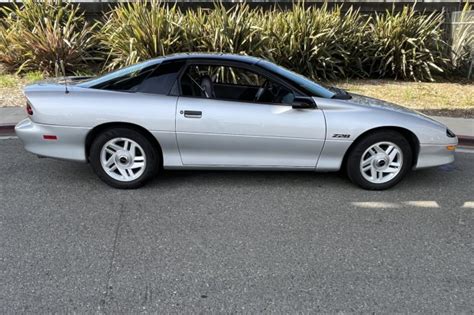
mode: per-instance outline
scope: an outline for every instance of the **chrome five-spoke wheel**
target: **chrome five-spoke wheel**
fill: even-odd
[[[376,184],[385,183],[396,177],[401,170],[403,165],[403,155],[401,149],[395,144],[391,142],[378,142],[367,149],[362,155],[360,162],[360,169],[363,177],[368,181]]]
[[[146,157],[143,148],[136,142],[130,139],[119,137],[110,140],[104,144],[101,151],[100,162],[105,172],[111,177],[117,180],[126,182],[135,180],[143,174],[146,166]]]

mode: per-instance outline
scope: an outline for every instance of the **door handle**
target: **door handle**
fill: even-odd
[[[189,118],[201,118],[202,116],[202,111],[185,110],[184,111],[184,117]]]

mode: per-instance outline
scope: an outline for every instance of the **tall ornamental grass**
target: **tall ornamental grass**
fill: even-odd
[[[442,25],[444,21],[443,13],[434,12],[428,15],[416,12],[413,7],[405,6],[401,12],[388,11],[384,14],[377,14],[369,25],[368,35],[371,43],[367,49],[367,53],[373,61],[370,70],[370,74],[381,77],[390,77],[398,79],[425,80],[433,80],[433,72],[441,74],[448,61],[445,56],[446,44],[443,40],[443,34]]]
[[[268,37],[263,31],[263,27],[262,20],[264,16],[261,9],[250,9],[248,5],[244,4],[239,4],[227,10],[222,4],[217,3],[213,10],[199,8],[195,10],[188,10],[186,13],[186,23],[184,26],[185,40],[193,51],[206,52],[219,52],[241,54],[250,54],[256,56],[264,56],[266,51],[269,47]]]
[[[182,41],[183,32],[186,28],[187,22],[182,12],[174,6],[163,5],[154,0],[149,3],[142,1],[130,3],[122,3],[106,15],[106,20],[101,26],[101,30],[97,33],[97,37],[107,53],[107,58],[106,69],[110,70],[118,67],[130,65],[150,58],[179,52],[189,49]]]
[[[350,77],[385,77],[410,80],[433,80],[435,75],[458,66],[465,57],[466,38],[471,38],[472,32],[468,31],[457,43],[457,59],[449,55],[452,51],[443,40],[443,13],[432,13],[416,12],[414,7],[406,7],[400,12],[390,11],[372,16],[362,14],[351,7],[339,6],[329,9],[325,3],[322,7],[311,6],[307,7],[302,3],[295,3],[290,10],[282,10],[278,7],[268,10],[250,8],[247,4],[238,4],[228,9],[218,2],[212,9],[200,8],[184,11],[156,0],[148,2],[141,0],[128,3],[120,2],[93,25],[87,22],[77,6],[53,0],[26,0],[20,5],[14,4],[12,8],[3,8],[1,13],[5,16],[0,24],[0,61],[12,71],[40,70],[51,74],[57,71],[59,62],[63,61],[69,71],[82,70],[98,59],[103,59],[103,70],[107,71],[151,58],[181,52],[219,52],[243,54],[265,58],[317,80],[332,80]]]
[[[325,4],[321,8],[311,7],[305,8],[302,4],[298,4],[288,11],[281,11],[277,9],[267,12],[262,20],[264,27],[264,33],[269,39],[268,48],[265,52],[264,56],[279,64],[315,79],[335,79],[355,75],[365,75],[362,65],[366,56],[363,56],[364,30],[366,26],[358,11],[353,11],[351,7],[348,12],[344,14],[339,6],[329,11]]]
[[[474,11],[472,11],[472,6],[467,1],[461,12],[456,12],[456,14],[451,21],[452,25],[452,44],[450,48],[450,58],[453,72],[458,72],[463,74],[472,75],[474,58]]]
[[[24,0],[21,5],[15,3],[10,7],[4,7],[0,10],[0,14],[5,17],[0,21],[0,62],[9,69],[17,72],[39,70],[51,75],[61,72],[62,64],[68,72],[80,71],[87,68],[87,64],[98,57],[92,55],[96,46],[93,34],[96,30],[94,26],[85,21],[84,15],[80,12],[78,7],[68,3],[64,4],[60,1],[48,0],[42,1]]]

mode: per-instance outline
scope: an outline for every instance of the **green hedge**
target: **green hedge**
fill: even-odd
[[[351,7],[344,11],[339,7],[328,9],[326,5],[306,8],[301,4],[296,4],[289,10],[274,9],[267,11],[260,9],[252,9],[243,3],[228,9],[217,3],[214,9],[199,9],[186,11],[154,1],[150,2],[122,3],[103,16],[102,20],[92,24],[86,22],[84,16],[76,6],[55,1],[40,2],[32,0],[25,0],[22,5],[15,5],[10,9],[2,9],[3,18],[0,27],[0,62],[13,71],[37,70],[55,75],[63,62],[68,72],[90,71],[98,66],[104,71],[128,65],[154,57],[179,52],[222,52],[253,55],[266,58],[315,79],[331,80],[352,77],[386,77],[411,80],[433,80],[433,74],[441,74],[453,71],[453,64],[448,57],[450,49],[443,40],[443,13],[421,14],[416,12],[414,7],[407,6],[400,12],[390,11],[372,16],[364,15]]]
[[[91,25],[85,21],[84,15],[79,12],[79,8],[70,4],[49,1],[41,2],[30,0],[25,0],[20,8],[16,3],[12,8],[8,7],[2,8],[0,13],[3,17],[0,24],[0,61],[9,70],[18,72],[39,70],[49,74],[60,73],[60,65],[73,71],[86,70],[89,62],[100,59],[96,55],[97,41],[94,35],[98,25]]]

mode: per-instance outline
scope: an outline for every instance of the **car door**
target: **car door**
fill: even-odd
[[[325,121],[322,111],[316,108],[306,109],[294,109],[290,104],[232,99],[232,94],[225,99],[209,98],[205,95],[196,95],[183,82],[182,95],[178,99],[176,113],[176,135],[183,166],[200,167],[272,168],[276,167],[293,169],[297,168],[314,169],[325,139]],[[269,78],[259,78],[252,77],[245,83],[249,84],[256,81],[270,81]],[[196,78],[191,80],[195,82],[188,83],[200,88]],[[213,79],[213,83],[218,85],[217,80]],[[212,74],[204,73],[207,78]]]

